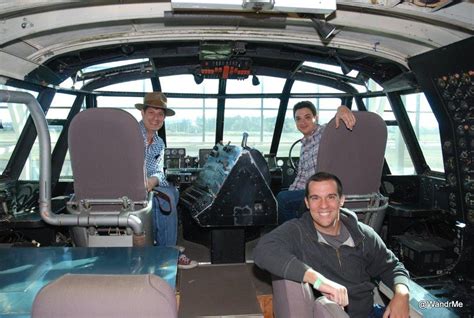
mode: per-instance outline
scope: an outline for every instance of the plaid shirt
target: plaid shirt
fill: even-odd
[[[318,125],[314,132],[308,137],[303,137],[301,140],[302,144],[301,148],[297,174],[293,183],[289,187],[289,191],[300,190],[305,189],[306,182],[311,176],[317,172],[317,161],[319,146],[322,134],[326,126],[327,125]]]
[[[158,178],[159,182],[159,186],[169,186],[168,182],[167,182],[163,167],[164,153],[165,145],[162,139],[159,137],[157,132],[154,133],[153,140],[151,144],[147,145],[147,133],[143,121],[140,121],[139,125],[144,139],[145,151],[145,159],[146,173],[148,178],[153,176]]]

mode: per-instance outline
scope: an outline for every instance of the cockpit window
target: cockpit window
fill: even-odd
[[[208,149],[213,147],[215,143],[216,115],[217,111],[217,99],[194,98],[190,99],[178,98],[168,98],[168,107],[172,108],[176,112],[175,116],[166,118],[166,129],[167,147],[172,148],[186,148],[186,155],[193,156],[197,156],[200,149]]]
[[[416,94],[402,95],[401,97],[407,111],[410,120],[426,161],[432,171],[444,172],[444,167],[442,154],[440,134],[438,122],[435,117],[431,108],[424,94],[422,93],[414,93]]]
[[[146,79],[142,80],[137,80],[128,82],[124,82],[107,86],[106,86],[96,90],[98,91],[102,91],[123,92],[149,92],[153,91],[153,89],[150,80]]]
[[[223,142],[226,143],[230,141],[233,144],[240,144],[242,140],[243,131],[249,133],[248,142],[248,146],[256,148],[265,154],[269,152],[280,102],[279,98],[263,98],[263,96],[258,98],[228,98],[225,102],[225,113]],[[281,93],[285,83],[285,79],[263,76],[258,76],[256,81],[253,76],[249,76],[246,80],[231,80],[227,81],[226,93],[231,95],[244,94],[264,94]]]
[[[341,68],[342,67],[320,63],[308,62],[307,61],[302,64],[305,66],[319,69],[338,74],[343,74],[349,77],[355,78],[358,76],[359,72],[355,70],[350,70],[350,72],[346,74],[344,74]]]
[[[387,128],[388,131],[387,142],[385,153],[385,158],[392,174],[397,175],[409,175],[415,173],[413,162],[410,156],[402,135],[399,127],[396,122],[391,106],[388,100],[384,95],[380,97],[372,97],[364,99],[364,102],[368,110],[377,113],[388,123]]]
[[[25,104],[0,103],[0,170],[2,174],[8,162],[18,141],[27,119],[30,113]],[[37,97],[38,93],[33,91],[29,91],[8,86],[0,85],[0,89],[27,92]]]
[[[320,93],[343,93],[342,91],[329,87],[312,83],[301,81],[295,81],[292,87],[291,93],[311,93],[315,94]],[[290,108],[290,103],[289,106]]]
[[[271,141],[274,131],[280,100],[276,98],[250,98],[248,99],[230,99],[226,100],[226,105],[224,127],[224,143],[230,142],[233,144],[240,144],[242,140],[243,131],[249,133],[248,142],[248,146],[255,148],[264,153],[269,153]]]
[[[166,76],[160,77],[161,88],[163,92],[168,93],[177,93],[200,94],[218,94],[219,79],[204,79],[198,84],[193,76],[188,74],[184,75],[178,75]],[[169,106],[172,107],[171,103]]]
[[[76,97],[75,95],[56,93],[48,111],[46,114],[51,141],[51,150],[53,151],[55,146],[62,131],[72,105]],[[39,143],[38,138],[36,138],[31,151],[20,176],[19,180],[39,180]],[[69,157],[69,153],[67,153],[61,170],[60,180],[72,180],[72,171]]]
[[[135,59],[131,60],[127,60],[104,63],[100,64],[96,64],[82,69],[75,73],[70,77],[61,83],[60,87],[64,88],[68,88],[81,89],[83,85],[87,84],[89,82],[94,79],[122,71],[122,72],[127,70],[123,69],[129,67],[130,65],[142,63],[144,65],[149,63],[149,59]],[[107,90],[114,90],[110,85]],[[128,88],[124,91],[130,91]]]
[[[231,94],[255,94],[274,93],[278,94],[282,92],[286,79],[266,76],[259,76],[254,79],[256,77],[250,76],[244,80],[228,80],[226,86],[226,93]]]

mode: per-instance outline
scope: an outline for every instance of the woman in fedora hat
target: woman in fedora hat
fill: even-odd
[[[166,117],[175,115],[174,111],[167,107],[167,97],[161,92],[152,92],[145,95],[143,103],[138,103],[134,106],[141,111],[142,119],[139,124],[143,135],[145,147],[145,155],[147,179],[147,190],[160,194],[154,196],[153,203],[153,213],[155,229],[155,240],[157,245],[162,246],[176,246],[177,240],[177,206],[179,195],[177,189],[168,183],[163,168],[163,162],[165,145],[162,139],[158,136],[158,132],[163,126]],[[181,252],[178,261],[178,267],[184,269],[192,268],[197,266],[197,262],[191,260],[182,252],[185,248],[179,248]],[[163,202],[163,193],[169,198],[169,202]]]

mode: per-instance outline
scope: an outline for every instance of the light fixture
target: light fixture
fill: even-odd
[[[252,79],[252,84],[253,86],[257,86],[260,85],[260,82],[258,78],[255,74],[253,74]]]
[[[247,9],[251,9],[255,11],[260,11],[264,10],[269,11],[273,9],[275,2],[275,0],[243,0],[242,5],[243,8]]]
[[[196,72],[196,73],[193,74],[194,79],[195,83],[199,85],[200,84],[203,82],[204,78],[204,76],[203,75]]]
[[[315,28],[320,36],[323,40],[327,40],[333,34],[336,29],[337,28],[333,25],[325,21],[323,21],[314,17],[310,17],[313,22]]]

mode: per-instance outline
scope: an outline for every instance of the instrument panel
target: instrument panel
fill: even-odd
[[[436,50],[410,58],[409,63],[415,73],[419,84],[423,90],[439,123],[446,180],[446,187],[442,190],[447,194],[448,210],[454,220],[474,225],[474,70],[472,66],[472,59],[464,53],[473,49],[474,45],[474,38],[465,39],[442,49]]]
[[[164,158],[164,166],[168,180],[177,186],[185,185],[189,185],[196,181],[199,172],[205,163],[212,149],[199,149],[199,156],[192,156],[186,155],[186,148],[166,148]]]

